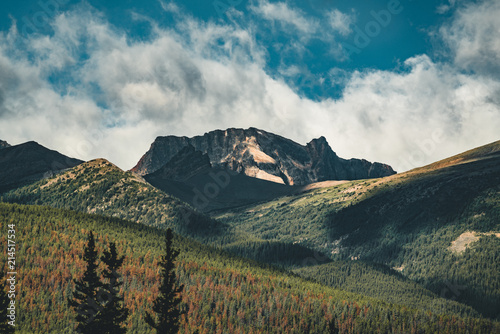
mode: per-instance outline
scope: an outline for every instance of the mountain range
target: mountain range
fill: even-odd
[[[338,332],[388,332],[407,333],[411,327],[417,333],[449,332],[454,333],[494,333],[500,329],[500,261],[500,141],[495,142],[419,168],[397,174],[389,166],[355,159],[345,160],[337,157],[324,138],[315,139],[305,146],[261,130],[252,128],[219,130],[195,137],[158,137],[132,171],[124,171],[105,159],[84,162],[66,157],[32,142],[1,149],[3,180],[12,180],[2,192],[1,214],[8,219],[31,222],[36,228],[25,226],[24,231],[31,241],[43,230],[51,244],[70,239],[79,244],[84,236],[82,231],[93,226],[106,238],[115,239],[133,260],[126,266],[125,279],[134,296],[148,294],[136,280],[152,275],[148,268],[153,264],[148,250],[156,249],[151,241],[157,231],[169,226],[185,239],[179,242],[189,258],[180,269],[181,280],[188,286],[192,318],[185,323],[188,330],[211,331],[210,313],[227,320],[217,328],[231,332],[248,332],[252,328],[275,333],[300,330],[313,333],[325,333],[322,310],[336,319]],[[239,286],[248,288],[244,294],[267,294],[272,285],[278,302],[287,305],[287,286],[296,291],[322,291],[311,297],[295,292],[289,298],[303,298],[317,306],[283,306],[285,324],[274,324],[273,306],[255,296],[246,307],[239,291],[229,295],[225,292]],[[26,256],[27,266],[38,267],[60,252],[51,245],[42,258]],[[66,268],[52,267],[60,285],[70,284],[68,273],[75,269],[69,264]],[[56,299],[63,297],[44,280],[26,283],[28,289],[48,289]],[[139,313],[134,312],[131,333],[141,333]],[[58,327],[45,322],[47,333],[61,332],[68,320]],[[46,249],[43,243],[29,241],[23,249]],[[149,307],[132,299],[126,301],[138,311]],[[235,282],[233,278],[242,272],[253,277]],[[21,163],[35,161],[37,174]],[[53,303],[43,299],[38,301],[51,311]],[[203,293],[203,301],[191,302],[198,292]],[[288,318],[294,312],[300,312],[300,319]],[[237,314],[248,316],[249,327]],[[59,317],[68,317],[64,310],[58,310]],[[46,231],[54,223],[59,230]]]

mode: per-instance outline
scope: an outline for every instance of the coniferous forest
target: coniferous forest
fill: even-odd
[[[388,302],[333,288],[303,279],[286,271],[240,258],[215,248],[175,235],[172,241],[179,250],[178,264],[174,273],[183,287],[179,333],[314,333],[338,332],[343,333],[367,333],[371,332],[416,333],[491,333],[500,330],[499,323],[483,318],[474,310],[461,304],[450,302],[448,313],[442,314]],[[21,239],[31,241],[22,243],[19,249],[21,288],[19,297],[20,305],[18,328],[20,333],[71,333],[75,330],[77,314],[69,308],[68,299],[72,298],[76,280],[81,278],[86,268],[84,253],[90,231],[94,233],[96,254],[109,253],[109,243],[115,243],[117,254],[124,256],[123,264],[118,271],[124,279],[118,293],[124,296],[124,307],[131,312],[124,325],[128,333],[144,333],[152,331],[145,319],[145,313],[154,311],[153,304],[160,291],[158,267],[165,241],[165,232],[139,224],[107,217],[45,207],[10,204],[0,204],[0,218],[3,223],[15,224]],[[103,272],[107,269],[104,263],[98,261],[97,272]]]

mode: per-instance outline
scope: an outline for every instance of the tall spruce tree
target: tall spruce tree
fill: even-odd
[[[100,333],[107,334],[124,334],[127,330],[122,325],[129,315],[129,310],[124,305],[124,297],[119,295],[119,288],[124,284],[120,280],[121,276],[117,271],[122,265],[124,260],[124,256],[118,257],[115,243],[111,242],[109,246],[110,251],[105,251],[101,259],[105,264],[107,268],[103,272],[103,276],[106,281],[103,285],[103,288],[106,293],[107,300],[101,312],[99,320],[100,324]]]
[[[181,294],[184,286],[178,284],[175,272],[175,261],[180,251],[173,248],[172,242],[173,236],[172,231],[169,227],[166,232],[165,245],[165,254],[161,257],[161,261],[159,262],[160,270],[161,282],[159,294],[153,305],[153,310],[156,314],[156,320],[147,312],[145,321],[160,334],[171,334],[178,333],[179,327],[179,322],[181,314],[180,308],[181,298]]]
[[[10,334],[15,332],[15,327],[9,324],[8,325],[9,318],[7,318],[8,312],[7,308],[9,307],[10,301],[7,294],[4,289],[5,285],[4,278],[5,280],[3,269],[0,272],[0,333]]]
[[[98,319],[100,314],[101,306],[98,300],[99,294],[98,296],[99,290],[102,286],[101,282],[97,274],[97,270],[98,266],[97,261],[98,258],[95,246],[94,234],[90,230],[88,237],[87,245],[84,250],[84,254],[83,258],[87,265],[86,269],[80,280],[74,280],[75,284],[75,290],[73,293],[73,298],[69,299],[69,305],[74,308],[77,313],[76,319],[77,323],[76,331],[85,334],[90,333],[94,334],[100,332]]]

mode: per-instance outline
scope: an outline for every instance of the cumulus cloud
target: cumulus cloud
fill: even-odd
[[[350,34],[352,32],[351,25],[353,22],[353,17],[350,15],[343,13],[336,9],[327,14],[329,21],[329,23],[333,30],[339,32],[340,34],[345,36]]]
[[[500,126],[500,82],[494,77],[478,73],[464,73],[465,64],[458,55],[451,64],[436,62],[424,54],[407,59],[403,71],[367,70],[348,74],[337,68],[325,75],[341,81],[345,86],[342,97],[314,101],[299,95],[282,78],[302,71],[298,66],[282,67],[281,76],[271,76],[266,72],[265,48],[257,42],[252,30],[233,25],[198,21],[187,16],[174,28],[155,28],[147,41],[132,40],[122,31],[112,26],[98,13],[88,10],[61,14],[53,22],[54,35],[48,36],[35,35],[23,40],[14,29],[0,36],[0,126],[1,138],[14,144],[33,139],[62,152],[83,159],[104,157],[124,168],[132,168],[157,135],[195,135],[216,129],[253,126],[285,136],[304,144],[313,138],[324,135],[337,153],[344,158],[356,157],[389,163],[399,171],[422,165],[464,150],[495,140]],[[459,12],[448,29],[452,29],[456,22],[467,22],[482,5]],[[446,40],[461,45],[461,35],[442,32]],[[477,45],[478,54],[494,47]],[[482,40],[482,34],[475,33],[465,36]],[[60,78],[58,82],[51,80],[55,74]]]
[[[440,31],[444,40],[450,49],[456,65],[463,69],[486,75],[493,75],[500,78],[500,36],[500,1],[489,0],[491,1],[483,1],[478,4],[469,4],[457,11],[452,22],[442,27]]]
[[[500,83],[487,78],[463,75],[448,65],[432,62],[426,55],[409,58],[405,63],[407,71],[401,73],[386,71],[371,71],[354,73],[347,85],[342,98],[334,103],[331,110],[335,110],[338,122],[333,131],[339,139],[343,155],[356,151],[361,156],[376,160],[385,155],[387,160],[400,171],[419,166],[494,140],[500,124],[500,109],[497,101],[491,99],[500,92]],[[373,143],[362,142],[355,137],[374,139]]]

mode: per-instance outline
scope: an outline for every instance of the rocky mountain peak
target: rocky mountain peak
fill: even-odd
[[[319,138],[311,140],[306,146],[311,156],[314,156],[318,158],[322,157],[326,155],[330,155],[332,154],[336,157],[335,153],[331,148],[326,139],[324,136],[319,137]]]
[[[390,166],[379,164],[382,168],[374,164],[357,159],[345,160],[338,157],[329,145],[325,137],[314,139],[305,146],[301,145],[286,138],[255,128],[244,129],[231,128],[224,130],[215,130],[193,138],[172,136],[156,138],[150,149],[132,170],[141,175],[151,174],[169,163],[191,170],[192,159],[200,159],[200,154],[207,156],[212,167],[224,168],[261,179],[289,185],[302,185],[325,180],[348,180],[362,178],[387,176],[395,173]],[[177,155],[187,146],[193,146],[181,155]],[[201,153],[193,155],[193,149]]]

